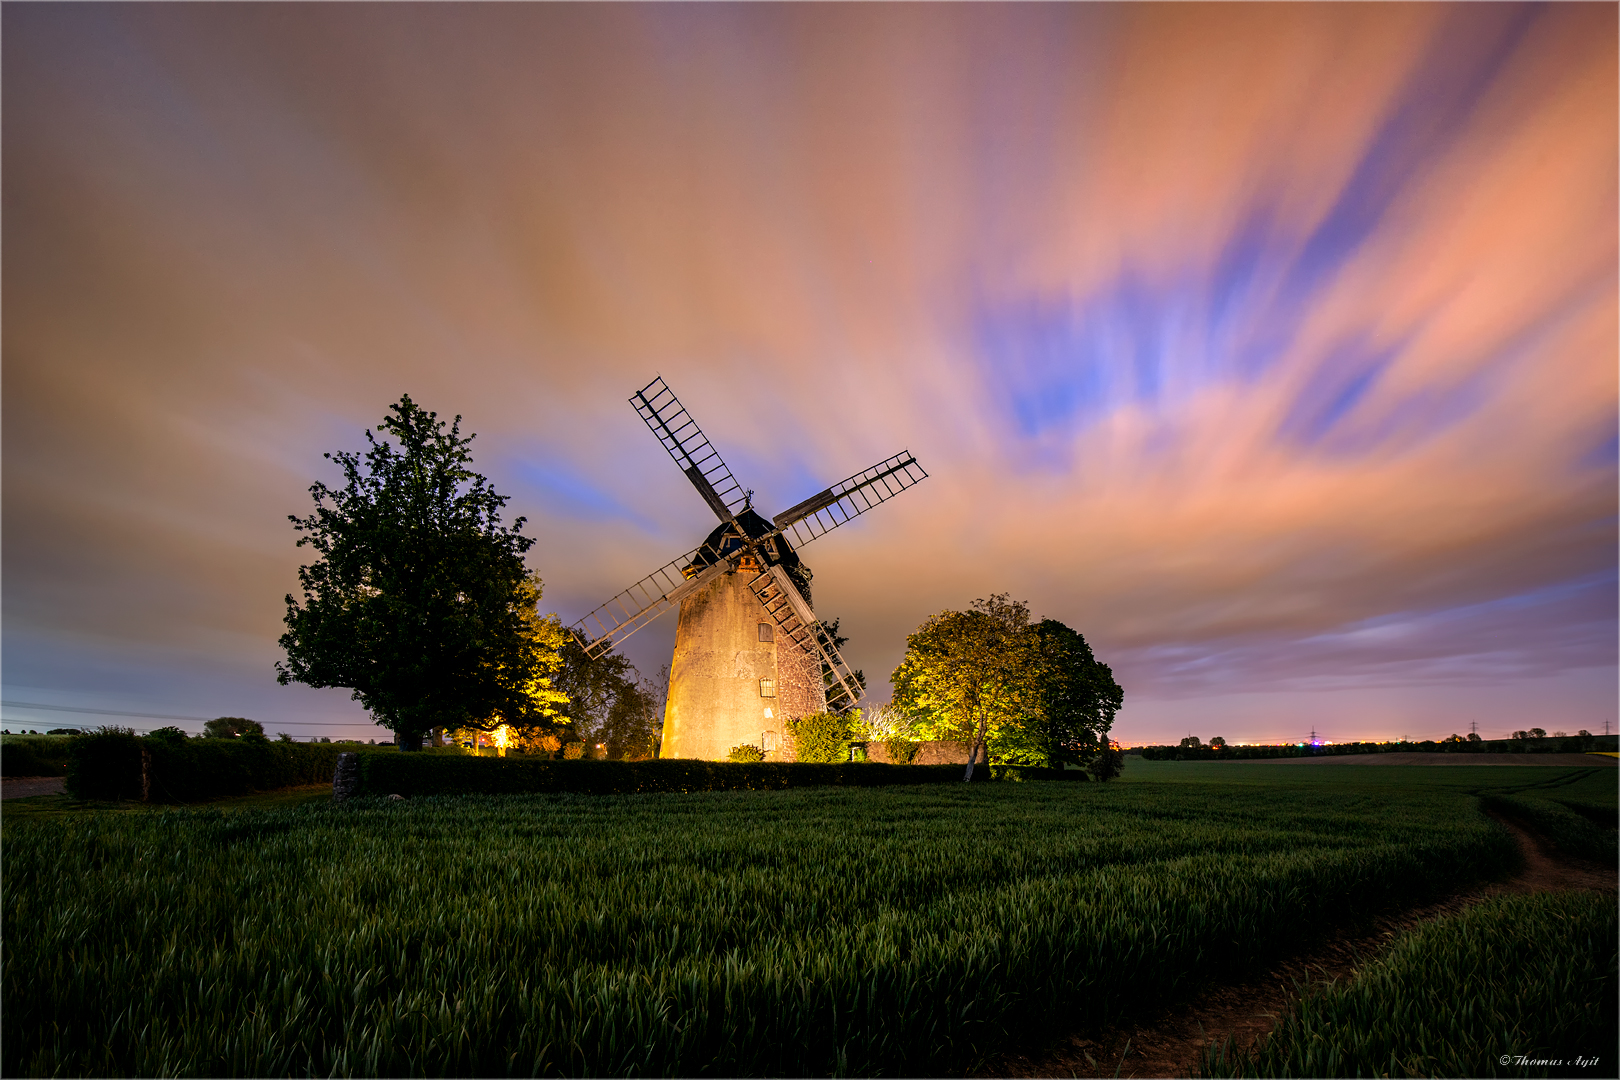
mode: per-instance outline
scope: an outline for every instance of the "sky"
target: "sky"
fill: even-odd
[[[323,452],[355,450],[402,393],[476,433],[475,464],[527,519],[546,609],[573,620],[703,539],[712,515],[626,402],[657,374],[666,378],[767,516],[904,449],[930,479],[804,549],[819,615],[838,619],[878,702],[911,633],[931,614],[1003,592],[1081,631],[1126,690],[1114,735],[1128,744],[1217,736],[1240,742],[1601,729],[1617,720],[1617,33],[1615,5],[7,5],[2,9],[3,331],[3,715],[8,729],[123,723],[142,729],[237,714],[297,736],[380,736],[345,690],[276,685],[277,637],[301,560],[287,516],[310,511],[309,485],[338,478]],[[669,660],[675,620],[667,615],[624,646],[647,675]]]

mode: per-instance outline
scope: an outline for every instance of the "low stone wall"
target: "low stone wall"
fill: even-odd
[[[967,764],[970,746],[966,741],[950,740],[916,742],[917,754],[910,764],[918,765]],[[891,757],[887,745],[882,742],[863,743],[868,761],[887,764],[896,763]],[[978,762],[982,764],[987,762],[985,749],[981,748]]]

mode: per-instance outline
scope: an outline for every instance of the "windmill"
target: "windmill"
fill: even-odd
[[[721,522],[703,542],[589,613],[575,625],[591,656],[601,655],[673,607],[680,608],[665,716],[662,756],[721,759],[736,745],[757,744],[773,759],[782,756],[784,720],[829,709],[846,710],[860,701],[861,689],[828,632],[815,617],[810,600],[810,571],[799,559],[797,549],[926,478],[927,474],[906,451],[844,480],[767,520],[752,508],[752,492],[743,489],[661,376],[630,397],[631,404]]]

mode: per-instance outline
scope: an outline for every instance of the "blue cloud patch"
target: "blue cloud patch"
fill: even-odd
[[[647,531],[656,531],[657,527],[652,521],[598,487],[588,478],[559,463],[542,464],[519,459],[513,462],[513,472],[519,479],[539,492],[546,511],[587,520],[626,520]]]

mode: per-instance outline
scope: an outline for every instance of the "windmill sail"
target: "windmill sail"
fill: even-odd
[[[794,546],[798,548],[919,482],[928,475],[908,452],[902,452],[817,494],[776,516],[772,523],[792,540]]]
[[[630,402],[720,520],[729,522],[746,504],[747,496],[716,451],[660,376],[631,397]]]
[[[861,698],[860,686],[830,637],[821,625],[784,569],[778,564],[770,564],[747,585],[781,629],[793,643],[821,660],[824,687],[828,708],[841,711],[854,706]]]
[[[598,656],[680,603],[687,596],[732,567],[722,558],[688,578],[682,571],[693,566],[694,560],[702,549],[698,548],[662,567],[592,611],[574,625],[586,642],[587,655]]]

